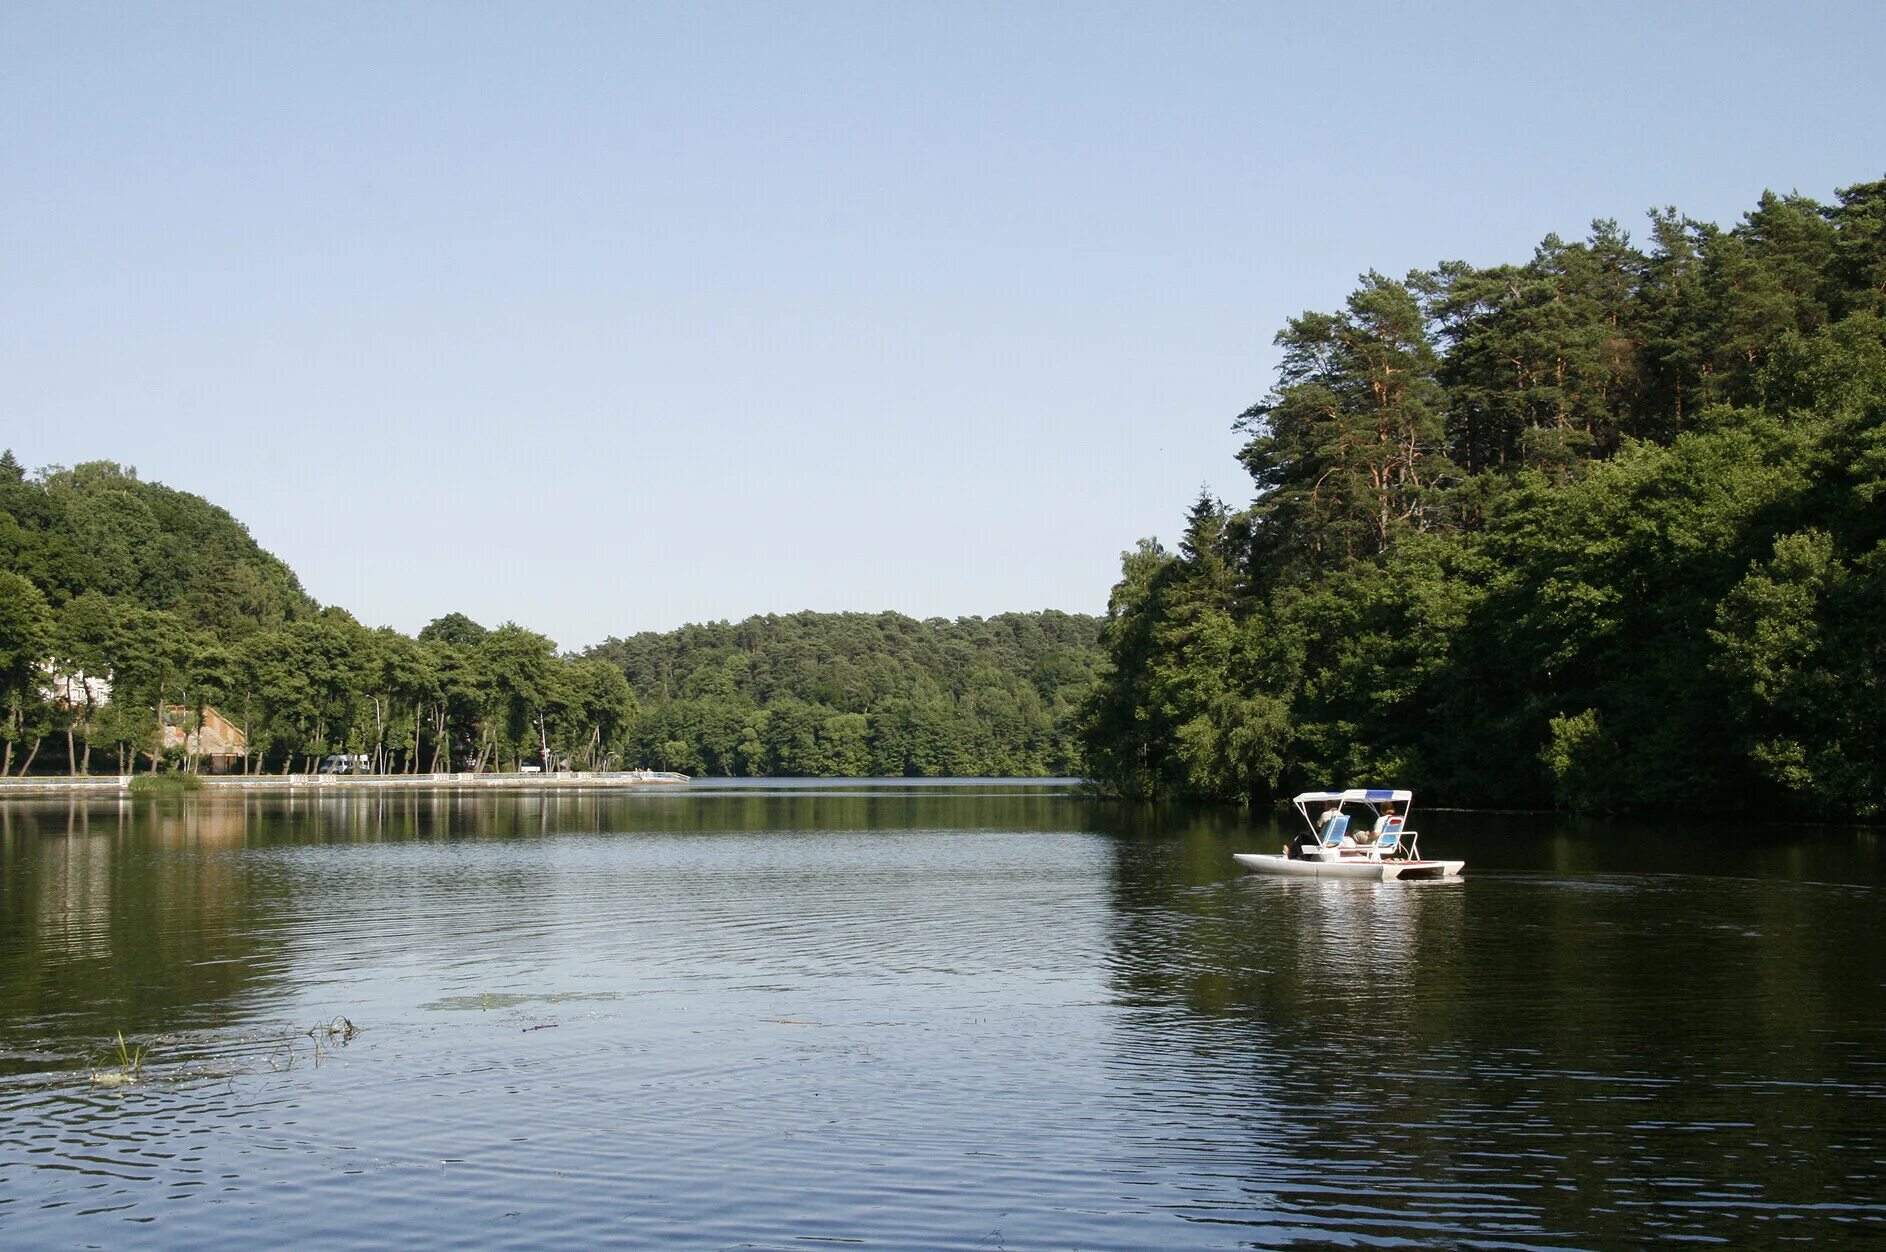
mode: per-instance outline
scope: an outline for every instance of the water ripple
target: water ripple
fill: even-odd
[[[1076,803],[974,790],[870,818],[868,797],[786,790],[630,805],[411,804],[411,836],[356,838],[362,808],[255,810],[241,838],[140,830],[15,852],[0,919],[0,1143],[0,1244],[346,1244],[996,1248],[1321,1246],[1567,1248],[1658,1242],[1864,1242],[1886,1227],[1886,993],[1870,953],[1878,891],[1649,871],[1495,872],[1465,882],[1403,885],[1297,882],[1229,873],[1239,831],[1100,832]],[[150,1052],[136,1083],[99,1087],[119,1027]],[[500,825],[497,836],[454,837],[467,819]]]

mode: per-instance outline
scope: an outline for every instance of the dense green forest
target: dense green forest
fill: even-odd
[[[1886,795],[1886,181],[1844,188],[1833,205],[1771,194],[1728,230],[1664,210],[1650,214],[1647,248],[1604,220],[1581,242],[1548,236],[1525,262],[1485,268],[1452,262],[1396,280],[1370,272],[1339,311],[1303,313],[1276,335],[1282,358],[1272,391],[1239,418],[1253,498],[1237,509],[1200,497],[1174,551],[1148,540],[1125,556],[1103,634],[1111,664],[1085,712],[1088,771],[1118,794],[1256,799],[1305,786],[1400,783],[1454,804],[1717,809],[1744,806],[1818,814],[1879,814]]]
[[[250,752],[238,767],[258,771],[308,770],[332,753],[363,757],[374,772],[488,770],[549,762],[586,770],[650,764],[692,772],[752,774],[1036,774],[1071,771],[1075,716],[1099,665],[1098,620],[1050,612],[922,623],[896,615],[802,614],[613,639],[583,655],[560,654],[548,637],[509,623],[490,629],[454,612],[411,637],[314,603],[284,564],[260,549],[227,511],[106,462],[26,473],[10,450],[0,460],[0,772],[83,772],[199,766],[178,748],[164,749],[163,722],[188,730],[213,706],[244,732]],[[80,679],[106,678],[108,693]]]
[[[1077,773],[1077,714],[1100,665],[1097,618],[1049,612],[920,621],[894,613],[768,616],[609,640],[586,653],[622,668],[644,712],[631,735],[639,757],[689,772],[845,776],[1033,776]]]

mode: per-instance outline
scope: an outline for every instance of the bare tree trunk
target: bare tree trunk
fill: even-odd
[[[19,776],[24,777],[28,772],[36,756],[42,741],[42,737],[36,737],[28,754],[19,771]]]
[[[78,763],[75,756],[75,737],[72,724],[68,721],[65,732],[68,754],[68,777],[78,777]]]
[[[85,776],[90,776],[90,757],[92,750],[90,735],[95,726],[96,710],[93,706],[88,681],[87,685],[84,717],[79,724],[85,727],[79,738],[83,748],[80,765],[80,773]]]
[[[382,765],[385,746],[385,717],[381,697],[377,694],[372,697],[376,723],[376,740],[371,762],[372,770],[376,775],[385,772]]]
[[[199,707],[195,713],[186,712],[186,720],[183,726],[184,772],[195,773],[197,757],[201,747],[201,712]],[[190,707],[190,698],[186,691],[183,696],[182,705],[187,711]],[[190,725],[193,719],[195,726]],[[195,740],[194,746],[192,740],[193,735]]]

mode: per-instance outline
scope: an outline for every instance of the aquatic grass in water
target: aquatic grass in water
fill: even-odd
[[[250,1064],[233,1058],[215,1058],[168,1068],[163,1074],[146,1075],[143,1067],[150,1045],[130,1045],[120,1030],[115,1035],[115,1053],[107,1053],[103,1066],[94,1064],[87,1067],[89,1083],[102,1087],[123,1087],[150,1081],[170,1083],[206,1078],[230,1078],[250,1072]],[[346,1016],[337,1016],[326,1022],[276,1038],[274,1050],[262,1058],[271,1072],[294,1069],[299,1038],[312,1040],[312,1056],[316,1067],[338,1047],[346,1046],[363,1030]],[[158,1035],[157,1043],[190,1043],[175,1036]]]
[[[142,1044],[133,1049],[128,1045],[121,1030],[116,1034],[118,1068],[114,1069],[91,1069],[91,1083],[101,1086],[119,1086],[133,1084],[139,1080],[147,1048]]]

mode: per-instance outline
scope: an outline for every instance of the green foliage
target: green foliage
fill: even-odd
[[[639,758],[690,772],[730,775],[870,776],[1035,775],[1074,773],[1079,769],[1073,724],[1099,664],[1098,624],[1093,618],[1047,612],[921,622],[899,614],[797,614],[691,626],[607,641],[585,654],[625,675],[638,710],[629,736]]]
[[[51,648],[54,636],[54,622],[43,595],[31,582],[17,574],[0,569],[0,739],[4,739],[4,757],[0,759],[0,777],[10,768],[17,745],[44,734],[45,702],[40,698],[39,663]]]
[[[1091,775],[1119,794],[1252,798],[1296,787],[1401,782],[1468,804],[1554,802],[1571,808],[1744,805],[1872,815],[1886,793],[1880,616],[1886,605],[1886,323],[1880,321],[1886,182],[1845,189],[1837,208],[1773,194],[1726,232],[1667,211],[1653,213],[1648,254],[1604,221],[1579,245],[1549,237],[1525,265],[1479,269],[1454,262],[1396,284],[1370,274],[1341,315],[1305,314],[1287,327],[1277,388],[1242,418],[1256,500],[1240,513],[1195,506],[1178,554],[1149,541],[1125,558],[1102,637],[1110,662],[1083,713]]]
[[[1568,717],[1552,717],[1548,723],[1550,736],[1541,758],[1552,780],[1554,797],[1560,806],[1574,810],[1585,810],[1602,807],[1611,792],[1609,779],[1619,757],[1617,745],[1603,730],[1596,710],[1586,709]]]
[[[310,612],[314,606],[289,570],[257,545],[231,515],[196,496],[137,479],[136,472],[105,461],[69,468],[51,467],[30,478],[0,472],[0,566],[33,580],[55,609],[87,590],[170,613],[186,625],[226,641]]]
[[[1856,559],[1844,558],[1832,534],[1811,528],[1776,539],[1770,559],[1756,562],[1720,603],[1711,637],[1717,646],[1714,674],[1725,685],[1741,748],[1759,776],[1785,794],[1807,798],[1816,807],[1878,815],[1886,803],[1886,763],[1879,746],[1886,741],[1886,718],[1878,706],[1886,694],[1886,653],[1880,645],[1882,612],[1886,612],[1886,544],[1878,544]]]
[[[130,784],[131,793],[140,795],[180,795],[202,790],[204,785],[198,775],[181,772],[168,772],[157,774],[146,774],[135,777]]]
[[[434,620],[419,631],[418,640],[423,643],[436,642],[463,647],[473,646],[481,641],[488,633],[487,629],[463,613],[454,612]]]
[[[1470,472],[1526,466],[1563,476],[1596,450],[1613,448],[1628,429],[1633,402],[1643,382],[1631,301],[1649,266],[1613,221],[1594,222],[1589,240],[1571,245],[1549,235],[1526,265],[1481,270],[1453,262],[1415,280],[1426,294],[1445,357],[1437,372],[1445,387],[1449,443],[1460,466]]]
[[[0,683],[6,683],[6,691],[29,680],[34,666],[50,647],[53,636],[53,621],[43,595],[30,581],[12,572],[0,570]]]
[[[1239,456],[1261,492],[1250,512],[1259,558],[1253,573],[1265,577],[1296,571],[1313,574],[1387,549],[1402,532],[1434,523],[1438,489],[1452,469],[1442,452],[1442,389],[1435,376],[1438,359],[1427,330],[1427,315],[1412,288],[1371,272],[1340,315],[1308,313],[1291,321],[1275,342],[1285,350],[1276,389],[1239,420],[1252,437]]]
[[[244,769],[312,770],[330,753],[366,757],[375,772],[510,768],[524,761],[597,770],[642,763],[626,754],[638,707],[619,669],[604,663],[557,656],[550,640],[511,624],[490,632],[459,613],[442,618],[413,639],[388,629],[368,630],[341,609],[318,609],[279,562],[260,550],[226,512],[105,462],[26,475],[10,455],[0,459],[0,700],[5,712],[0,770],[26,769],[52,731],[71,772],[88,770],[95,745],[114,747],[121,773],[142,758],[158,788],[185,786],[155,772],[165,762],[164,727],[199,725],[211,704],[241,727],[252,751]],[[110,702],[95,703],[88,678],[109,680]],[[173,763],[188,771],[197,763],[184,754]],[[47,699],[47,682],[66,694]]]

